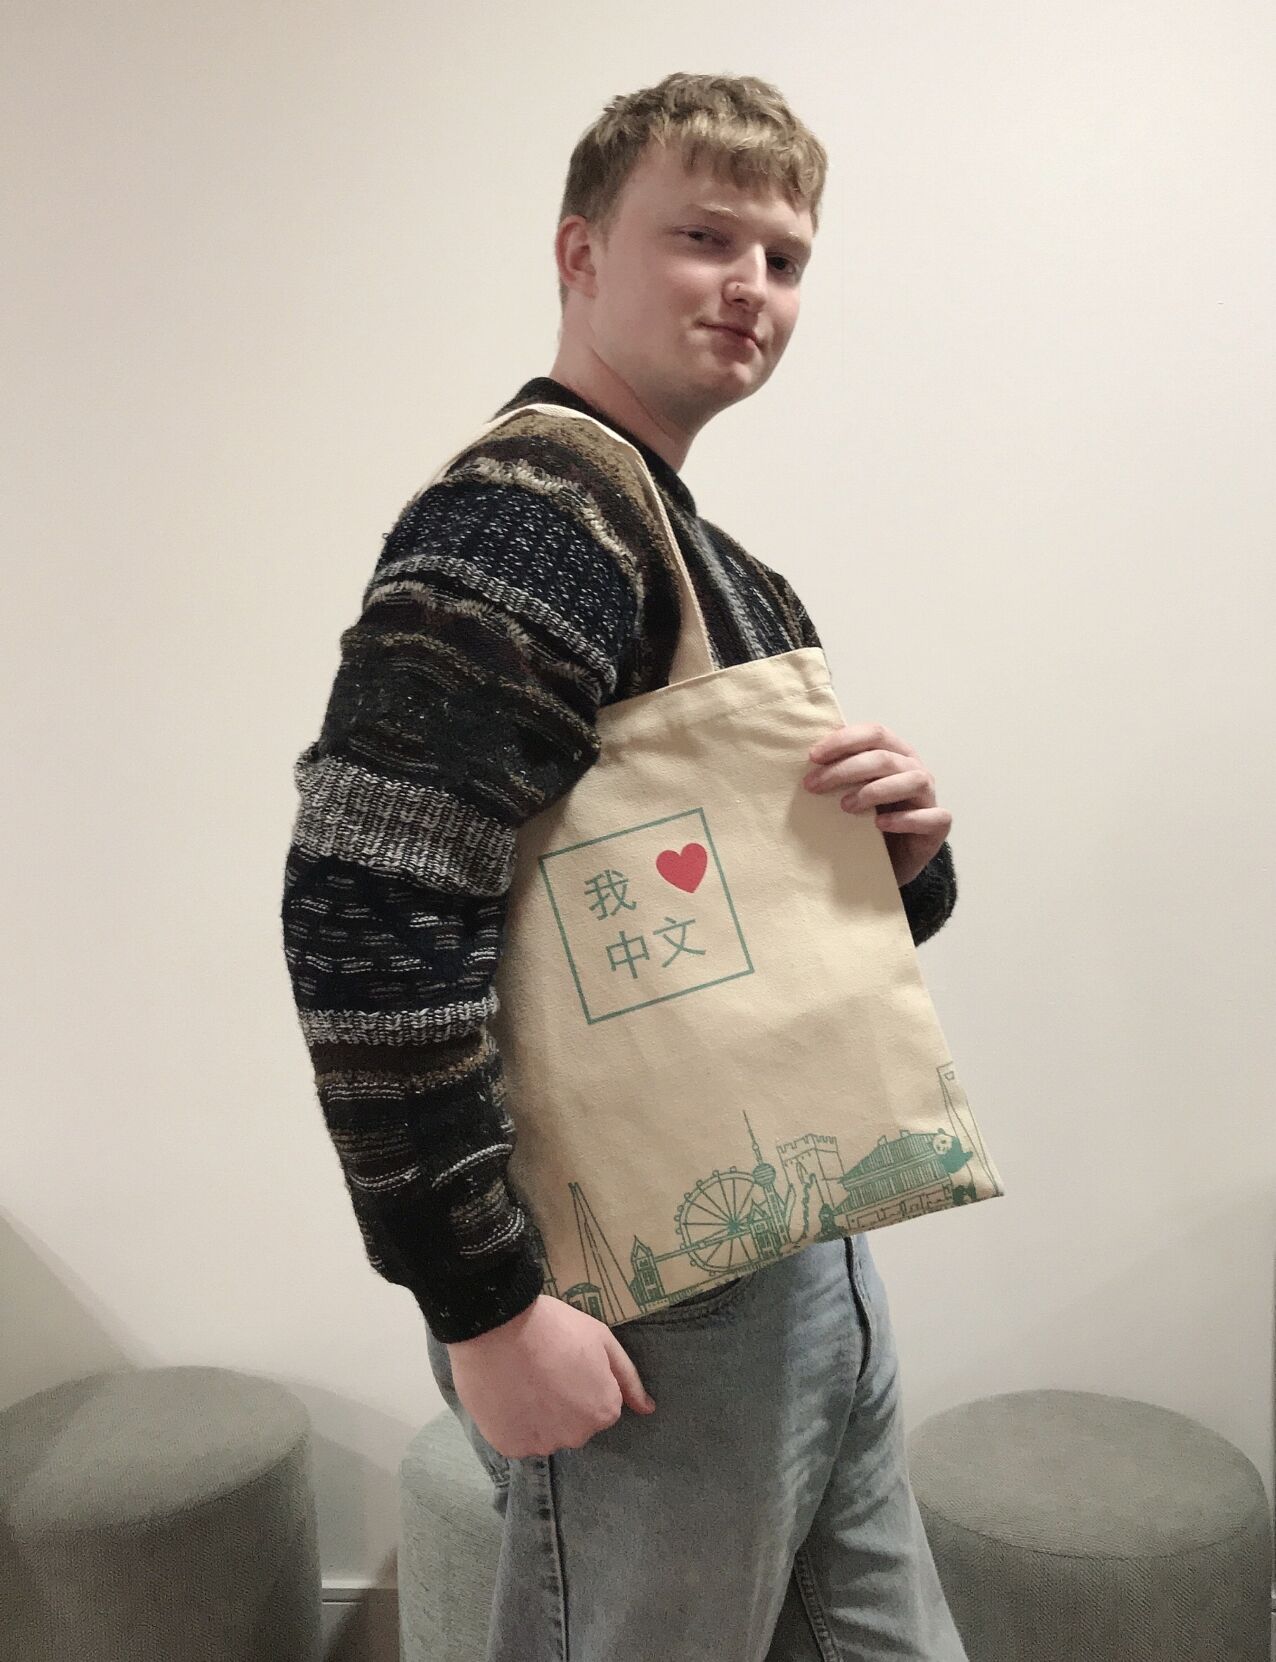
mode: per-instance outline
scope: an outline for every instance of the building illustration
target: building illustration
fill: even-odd
[[[807,1243],[857,1233],[977,1199],[981,1183],[984,1195],[1002,1192],[993,1175],[951,1064],[937,1069],[940,1103],[934,1131],[903,1131],[893,1138],[883,1137],[851,1166],[845,1166],[835,1137],[812,1132],[776,1145],[776,1163],[765,1160],[746,1114],[741,1114],[752,1164],[722,1167],[695,1179],[672,1210],[672,1245],[660,1248],[633,1235],[629,1244],[627,1273],[597,1219],[581,1184],[569,1182],[579,1246],[581,1277],[561,1290],[558,1272],[568,1266],[551,1264],[529,1210],[528,1228],[544,1274],[544,1291],[612,1325],[673,1303],[681,1296],[774,1261]]]

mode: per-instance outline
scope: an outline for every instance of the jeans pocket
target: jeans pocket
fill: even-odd
[[[509,1459],[489,1444],[469,1422],[473,1433],[469,1439],[494,1485],[498,1487],[508,1486],[510,1479]]]
[[[616,1332],[636,1327],[649,1328],[689,1325],[701,1320],[706,1321],[733,1308],[743,1295],[756,1272],[713,1282],[710,1286],[688,1294],[672,1303],[645,1313],[617,1326]]]

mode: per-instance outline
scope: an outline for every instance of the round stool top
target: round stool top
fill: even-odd
[[[56,1386],[18,1402],[0,1414],[0,1504],[9,1523],[24,1531],[98,1529],[192,1509],[241,1487],[281,1461],[309,1433],[310,1419],[304,1404],[280,1383],[209,1365],[101,1372]]]
[[[988,1397],[954,1407],[929,1418],[908,1438],[908,1466],[919,1505],[963,1528],[1030,1549],[1111,1557],[1161,1556],[1200,1547],[1231,1535],[1253,1511],[1258,1474],[1250,1461],[1226,1439],[1184,1415],[1146,1402],[1106,1395],[1060,1390],[1035,1390]]]

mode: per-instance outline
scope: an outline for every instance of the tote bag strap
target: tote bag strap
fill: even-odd
[[[566,406],[545,402],[534,402],[518,406],[486,423],[464,444],[455,449],[414,497],[413,501],[440,479],[450,466],[474,444],[507,422],[529,410],[535,410],[588,422],[614,444],[628,451],[634,460],[649,503],[657,512],[679,585],[681,618],[678,639],[669,675],[669,685],[717,672],[707,626],[678,539],[674,533],[662,498],[645,460],[637,448],[594,417]]]

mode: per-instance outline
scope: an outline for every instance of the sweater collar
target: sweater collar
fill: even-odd
[[[691,492],[677,471],[658,452],[569,387],[548,376],[537,376],[527,381],[512,398],[494,414],[500,415],[524,403],[541,402],[565,405],[591,416],[631,444],[639,451],[658,485],[688,514],[697,518],[697,509]]]

